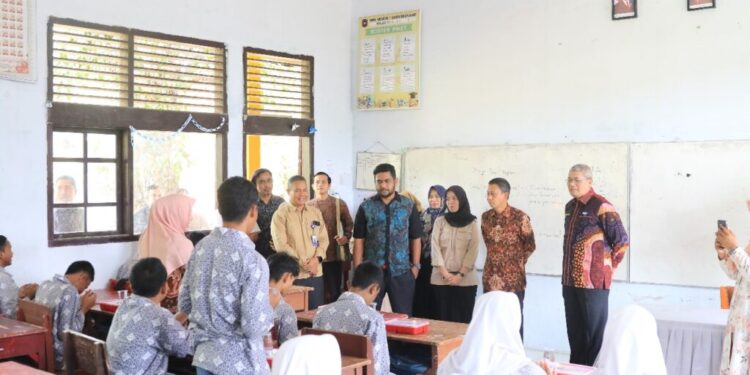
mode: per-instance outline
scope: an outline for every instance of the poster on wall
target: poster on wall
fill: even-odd
[[[33,30],[34,14],[34,0],[0,0],[0,78],[23,81],[35,82],[36,76],[34,69],[34,34]]]
[[[383,163],[388,163],[394,166],[398,178],[401,174],[401,154],[397,153],[383,153],[357,152],[356,177],[355,189],[366,190],[376,190],[373,172],[376,166]],[[399,183],[396,187],[396,190],[400,190],[400,179]]]
[[[419,89],[420,53],[420,10],[407,11],[363,17],[359,18],[359,43],[357,71],[357,109],[364,110],[415,109],[420,105]]]

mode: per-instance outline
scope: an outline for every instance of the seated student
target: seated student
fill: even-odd
[[[130,279],[133,294],[122,303],[115,313],[106,343],[111,371],[116,375],[143,374],[166,374],[169,355],[183,357],[192,353],[192,337],[183,324],[188,317],[183,313],[173,314],[160,306],[167,293],[167,270],[159,259],[151,257],[139,260],[132,268]]]
[[[281,252],[270,255],[267,259],[270,277],[269,286],[272,293],[280,296],[293,285],[294,280],[299,274],[299,269],[298,260],[287,253]],[[296,313],[292,307],[288,304],[282,298],[274,310],[274,324],[277,329],[279,345],[299,335]]]
[[[652,314],[643,307],[636,305],[628,305],[615,311],[609,318],[606,324],[601,349],[594,365],[597,369],[595,374],[610,375],[666,375],[667,372],[657,331],[656,321]]]
[[[194,354],[193,365],[197,367],[197,374],[268,374],[269,370],[263,344],[263,337],[273,326],[273,308],[278,305],[281,295],[269,295],[269,270],[265,259],[258,253],[248,235],[252,231],[258,216],[258,199],[256,187],[243,177],[231,177],[221,184],[217,191],[218,209],[223,221],[222,226],[215,229],[198,243],[189,260],[179,295],[179,309],[188,314],[194,342]]]
[[[26,284],[19,288],[15,282],[11,274],[4,269],[11,265],[13,255],[12,246],[9,240],[4,236],[0,234],[0,315],[13,319],[17,319],[18,300],[27,297],[33,299],[38,287],[38,284]]]
[[[63,334],[65,330],[70,330],[80,332],[84,324],[84,315],[96,304],[96,295],[91,291],[84,292],[94,279],[94,267],[89,261],[74,261],[67,269],[64,276],[56,275],[50,280],[44,281],[39,287],[35,298],[36,302],[47,306],[51,309],[53,318],[53,329],[52,334],[54,342],[55,368],[60,371],[63,367]]]
[[[340,375],[342,372],[340,349],[336,338],[329,334],[322,335],[306,335],[291,339],[281,346],[273,359],[273,375]]]
[[[478,298],[473,311],[472,318],[461,346],[449,353],[438,369],[438,375],[541,375],[554,373],[548,368],[543,368],[536,364],[526,356],[520,334],[521,320],[521,313],[519,300],[514,293],[499,291],[491,291]]]
[[[384,320],[381,314],[371,306],[380,292],[383,284],[383,270],[373,262],[367,261],[362,263],[355,269],[350,290],[342,294],[337,301],[318,309],[313,321],[313,328],[366,335],[370,337],[373,347],[374,370],[376,375],[390,374],[390,361]]]

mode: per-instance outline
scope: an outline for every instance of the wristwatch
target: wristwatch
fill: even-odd
[[[321,263],[322,265],[323,261],[323,257],[321,256],[317,256],[317,258],[320,264]]]
[[[458,276],[459,274],[462,278],[465,277],[465,274],[461,272],[458,272]]]
[[[419,263],[412,263],[410,264],[411,268],[412,268],[416,267],[419,271],[421,268],[421,264]]]

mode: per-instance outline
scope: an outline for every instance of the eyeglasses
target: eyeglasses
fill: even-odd
[[[567,181],[567,183],[572,183],[579,184],[590,179],[586,178],[568,178]]]

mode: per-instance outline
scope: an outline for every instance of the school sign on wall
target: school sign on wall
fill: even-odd
[[[413,10],[359,18],[359,47],[357,77],[357,109],[364,110],[414,109],[420,106],[419,88],[420,76],[420,10]]]

